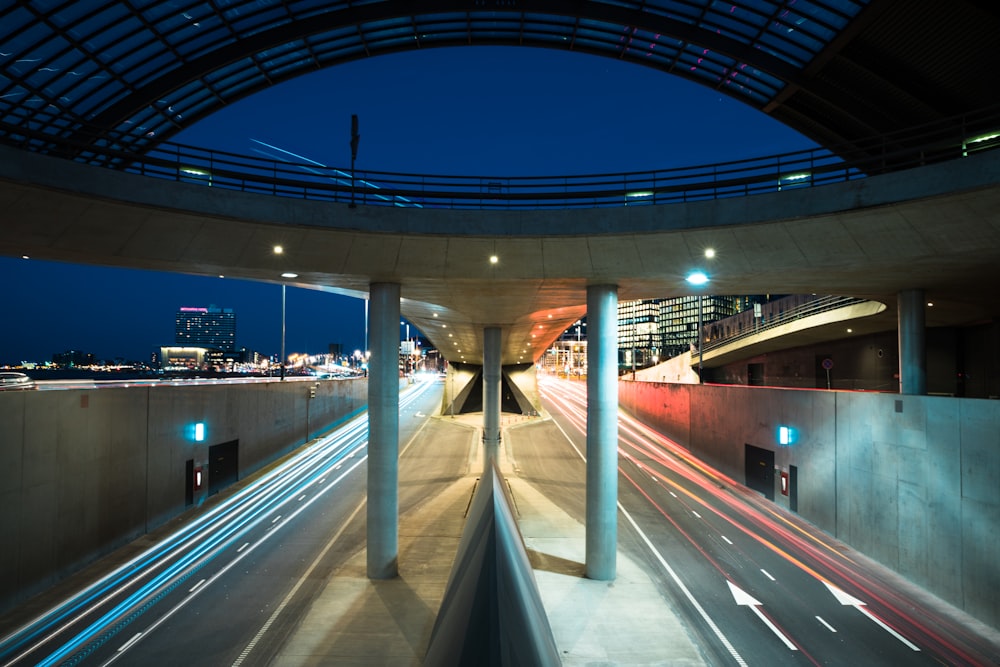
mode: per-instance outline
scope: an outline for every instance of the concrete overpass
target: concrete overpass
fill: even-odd
[[[452,361],[483,364],[482,330],[490,325],[502,329],[501,363],[530,362],[585,311],[587,285],[616,284],[619,299],[660,298],[694,293],[684,279],[692,269],[705,269],[711,274],[711,294],[824,293],[862,297],[886,303],[893,313],[899,292],[919,287],[936,305],[926,313],[928,326],[969,325],[1000,313],[1000,205],[1000,155],[992,151],[917,169],[825,186],[737,198],[656,206],[514,212],[364,207],[272,197],[147,178],[0,147],[0,201],[4,231],[0,252],[15,256],[277,282],[363,297],[377,281],[400,285],[400,310]],[[713,261],[702,256],[707,246],[717,250]]]
[[[617,300],[671,296],[690,292],[683,278],[694,268],[705,268],[704,248],[716,249],[711,288],[715,293],[826,293],[857,296],[898,305],[901,386],[905,394],[925,392],[924,343],[928,297],[936,303],[930,324],[962,325],[989,319],[1000,310],[994,287],[1000,279],[1000,153],[992,151],[899,172],[819,187],[703,202],[612,209],[500,212],[420,210],[293,200],[159,180],[2,147],[0,218],[5,229],[0,252],[49,259],[277,281],[292,273],[297,285],[371,297],[372,362],[368,396],[371,443],[368,486],[369,576],[394,577],[398,570],[398,490],[397,321],[402,312],[452,361],[482,365],[484,443],[489,453],[499,447],[501,367],[535,360],[562,331],[586,311],[590,320],[588,389],[587,574],[595,579],[615,578],[617,470]]]

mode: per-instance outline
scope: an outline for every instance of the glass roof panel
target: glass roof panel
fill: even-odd
[[[40,122],[72,127],[72,116],[96,117],[136,91],[145,100],[175,86],[159,79],[240,38],[298,20],[307,32],[314,17],[341,18],[345,23],[320,35],[291,35],[292,44],[271,46],[258,54],[259,66],[249,57],[223,67],[217,72],[185,71],[184,99],[173,92],[151,112],[144,102],[122,113],[160,130],[195,107],[200,117],[222,102],[205,87],[206,80],[226,102],[269,84],[263,72],[275,80],[383,51],[406,49],[415,44],[436,45],[472,42],[518,43],[584,50],[647,65],[702,81],[758,102],[770,100],[786,83],[762,69],[773,57],[799,68],[810,62],[870,0],[593,0],[587,3],[550,3],[552,14],[537,8],[525,12],[515,3],[470,3],[468,10],[420,14],[421,4],[370,0],[131,0],[127,3],[113,0],[37,0],[9,4],[0,14],[0,116],[18,104]],[[744,54],[747,46],[769,56],[752,65],[737,65],[733,57],[755,59]],[[355,23],[359,6],[367,18],[360,31]],[[669,28],[682,24],[684,43]],[[123,118],[102,118],[103,123],[118,124]]]
[[[130,71],[130,77],[137,87],[144,85],[176,65],[176,58],[172,53],[155,49],[151,44],[134,54],[134,58],[137,63]]]
[[[0,55],[4,67],[14,71],[19,74],[23,74],[43,65],[47,58],[56,52],[65,48],[69,45],[62,36],[52,34],[44,25],[38,23],[22,27],[20,31],[16,33],[5,35]]]
[[[281,24],[287,22],[291,19],[283,7],[278,6],[267,10],[245,15],[233,17],[231,20],[232,27],[238,32],[244,35],[251,35],[261,31],[266,30]]]
[[[714,32],[717,31],[721,34],[733,38],[742,43],[747,43],[756,37],[761,32],[763,21],[759,24],[739,20],[731,15],[726,14],[724,15],[714,15],[705,21],[704,26]]]

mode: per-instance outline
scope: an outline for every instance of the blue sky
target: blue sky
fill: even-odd
[[[177,142],[254,155],[261,141],[332,166],[350,165],[350,115],[359,115],[361,137],[356,168],[396,172],[498,176],[611,173],[707,163],[780,153],[811,147],[813,143],[748,106],[705,87],[655,70],[595,56],[521,47],[457,47],[410,52],[368,59],[299,77],[227,107],[172,138]],[[178,307],[216,305],[237,310],[237,344],[268,354],[280,349],[280,286],[242,281],[0,258],[0,280],[4,286],[0,309],[11,316],[0,330],[0,363],[48,360],[53,353],[73,349],[94,353],[99,358],[147,359],[159,346],[172,344],[174,315]],[[325,352],[329,343],[341,343],[348,351],[364,346],[364,306],[361,300],[291,287],[287,293],[287,352]]]

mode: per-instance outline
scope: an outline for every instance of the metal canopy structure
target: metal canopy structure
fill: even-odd
[[[0,10],[0,128],[22,127],[85,142],[102,142],[104,132],[124,135],[134,151],[160,142],[222,107],[293,77],[362,58],[415,49],[462,45],[505,45],[553,48],[615,58],[690,79],[753,106],[826,146],[991,106],[999,100],[991,74],[1000,68],[1000,50],[994,47],[1000,29],[1000,7],[989,0],[750,0],[735,2],[684,0],[628,1],[596,0],[456,0],[337,2],[314,0],[9,0]]]
[[[864,138],[878,137],[880,161],[888,155],[883,138],[899,129],[937,123],[962,132],[945,142],[952,152],[972,156],[959,116],[989,108],[989,138],[994,140],[998,96],[991,73],[1000,70],[1000,6],[992,0],[756,0],[740,2],[681,0],[454,0],[327,2],[316,0],[9,0],[0,3],[0,141],[25,153],[1,163],[0,252],[10,255],[276,281],[292,267],[301,286],[360,295],[375,281],[401,284],[401,311],[454,362],[481,362],[484,326],[503,328],[503,363],[527,363],[585,312],[583,293],[589,284],[618,284],[621,299],[677,295],[688,289],[681,274],[709,240],[731,259],[712,277],[716,293],[824,291],[891,301],[916,280],[939,302],[928,325],[969,324],[997,313],[998,248],[994,181],[977,179],[974,193],[939,191],[932,204],[850,196],[856,211],[810,207],[811,197],[767,200],[770,219],[748,219],[739,201],[678,209],[656,206],[546,212],[531,226],[505,211],[469,213],[346,204],[302,201],[293,218],[274,194],[297,179],[275,179],[238,197],[221,193],[225,177],[244,190],[241,164],[213,164],[213,213],[183,211],[176,199],[202,201],[203,174],[162,158],[171,136],[226,105],[294,77],[361,58],[416,49],[462,45],[503,45],[557,48],[623,60],[696,81],[759,109],[829,148],[856,154]],[[51,157],[104,166],[138,165],[173,172],[170,194],[124,206],[81,195],[87,185],[130,175]],[[104,191],[104,200],[159,191],[159,184],[146,181]],[[269,249],[277,242],[295,251],[296,266],[278,267]],[[523,229],[571,228],[575,237],[525,236]],[[618,200],[644,194],[623,183]],[[917,162],[936,159],[931,151],[916,147]],[[451,219],[447,238],[432,224]],[[38,168],[29,169],[30,152],[42,153]],[[910,185],[906,177],[891,181],[893,191]],[[975,181],[975,166],[954,168]],[[302,224],[321,210],[323,225]],[[245,214],[232,220],[231,205]],[[484,262],[494,252],[500,265]]]

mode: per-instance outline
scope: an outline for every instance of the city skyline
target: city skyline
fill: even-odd
[[[366,59],[294,79],[236,103],[182,131],[172,141],[243,154],[261,155],[261,142],[333,167],[350,164],[350,117],[357,114],[361,123],[357,169],[413,173],[505,176],[610,173],[658,169],[770,155],[813,147],[814,143],[746,105],[700,85],[644,67],[584,54],[519,47],[450,47]],[[215,304],[236,309],[240,316],[237,345],[271,355],[280,349],[281,286],[229,279],[79,265],[0,257],[0,278],[5,286],[2,306],[16,324],[0,329],[0,364],[43,360],[70,348],[93,352],[97,358],[148,359],[151,352],[172,340],[173,315],[179,306]],[[333,342],[350,351],[364,346],[364,300],[290,286],[287,290],[286,352],[323,352]]]

